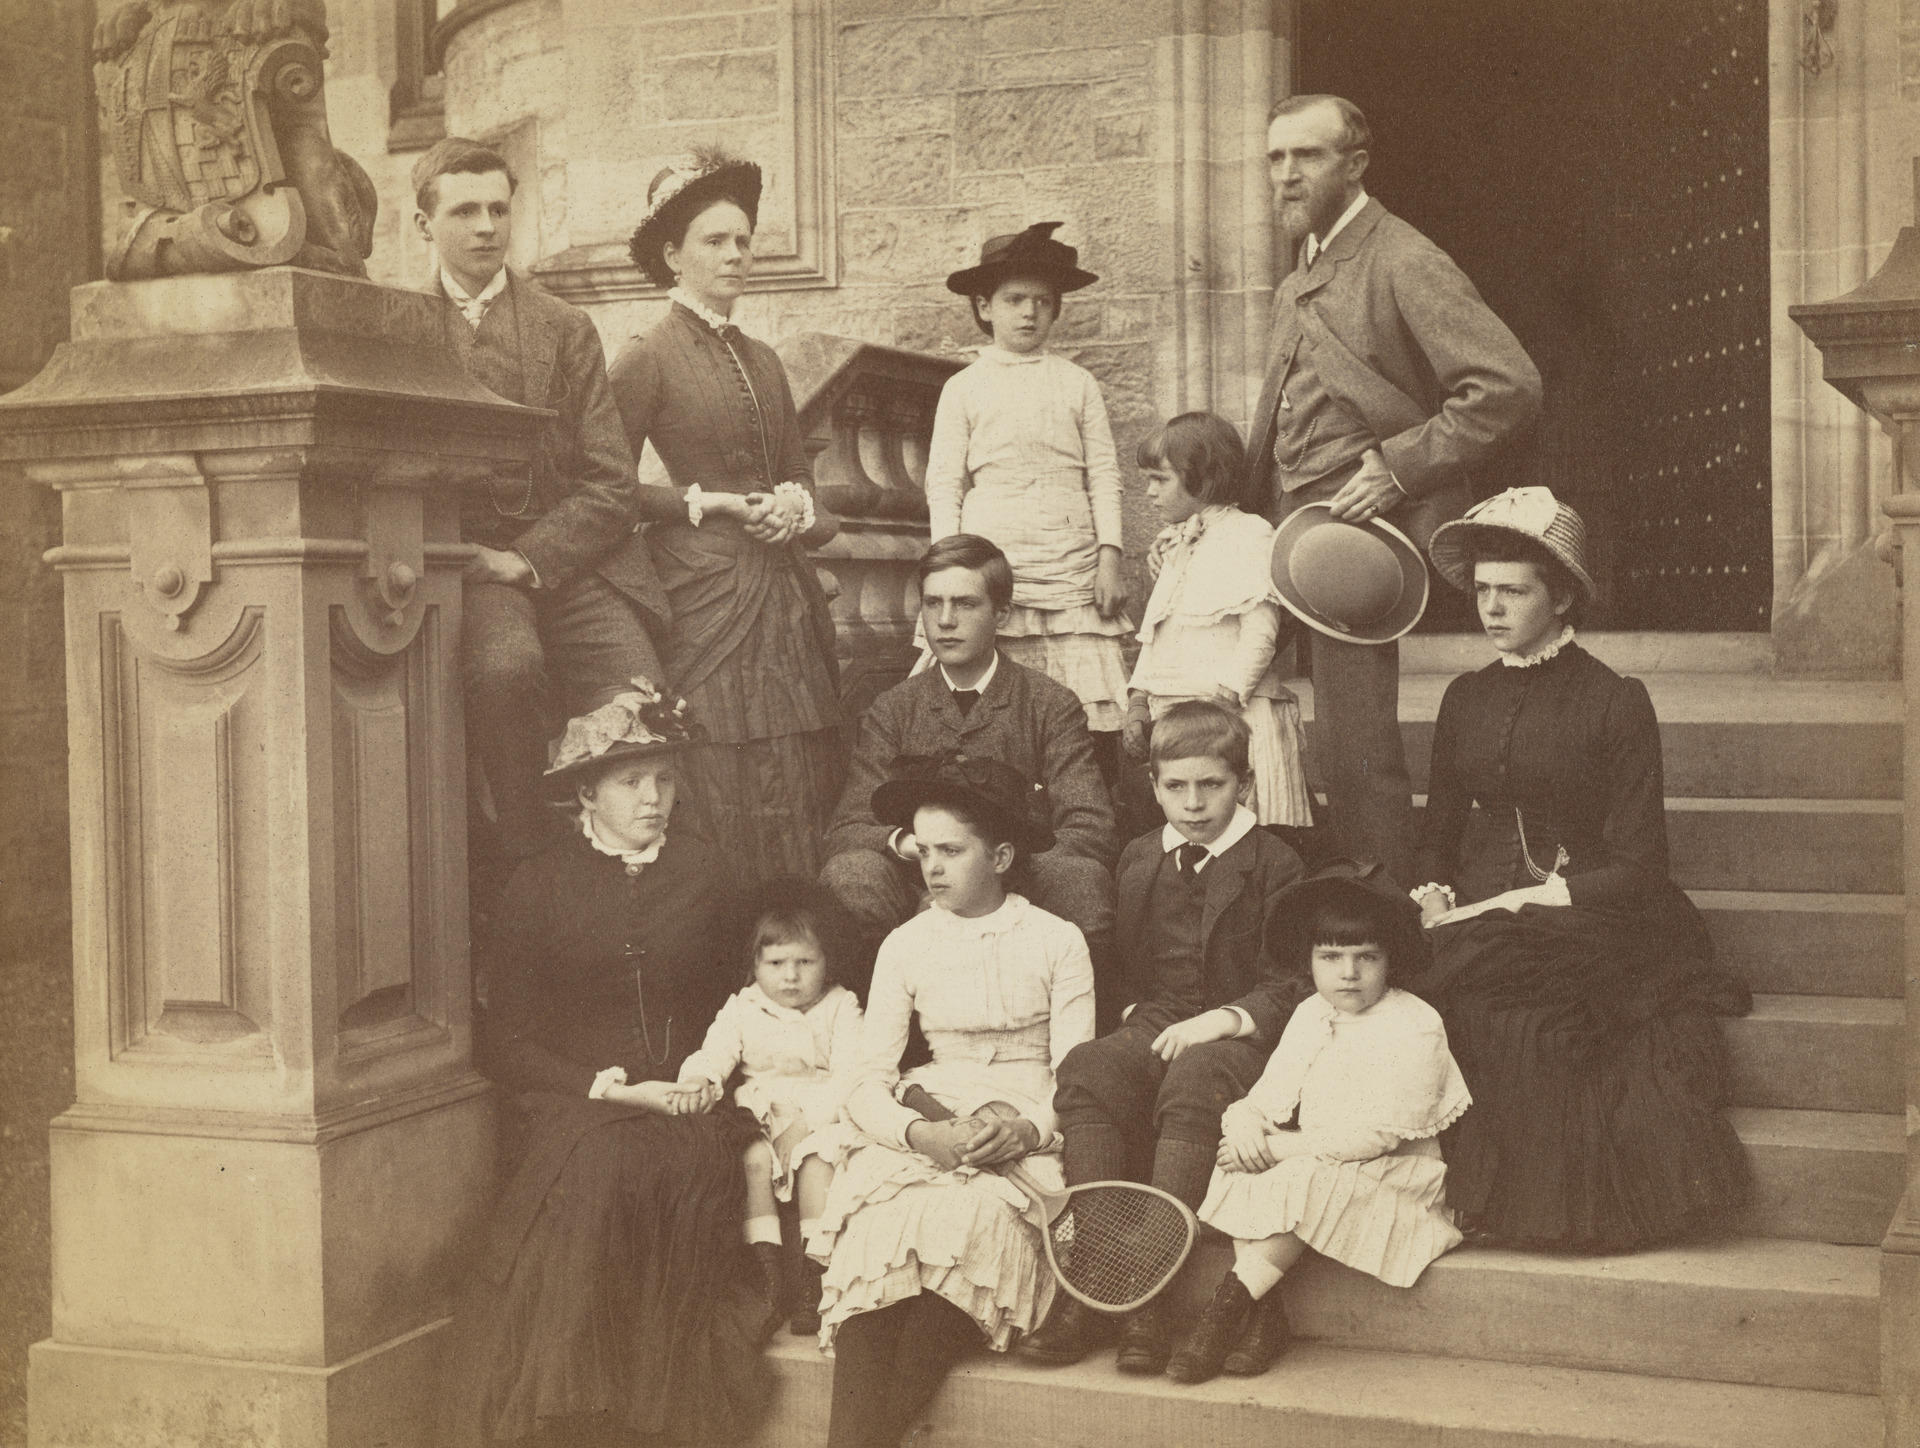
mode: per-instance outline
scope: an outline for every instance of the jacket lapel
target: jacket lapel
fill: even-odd
[[[526,406],[549,407],[553,405],[550,395],[556,348],[554,324],[546,309],[540,305],[530,286],[510,272],[507,291],[512,301],[517,329]]]
[[[1342,264],[1352,259],[1378,224],[1385,211],[1377,199],[1369,197],[1359,213],[1342,229],[1316,258],[1314,264],[1303,272],[1295,273],[1301,278],[1295,296],[1305,297],[1328,285]]]
[[[1217,857],[1207,867],[1201,877],[1206,886],[1201,927],[1201,951],[1203,960],[1214,929],[1222,914],[1237,900],[1244,889],[1253,861],[1253,850],[1236,847]]]

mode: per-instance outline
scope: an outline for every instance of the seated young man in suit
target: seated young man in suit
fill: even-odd
[[[923,624],[935,664],[881,694],[860,720],[846,784],[827,838],[821,881],[853,915],[871,947],[918,909],[922,899],[918,849],[911,836],[875,821],[869,801],[897,756],[960,753],[1002,762],[1047,790],[1056,845],[1029,860],[1032,903],[1077,925],[1088,941],[1098,975],[1114,929],[1112,866],[1118,843],[1111,801],[1096,761],[1083,705],[1068,688],[997,653],[995,632],[1011,606],[1014,579],[1001,549],[978,535],[953,534],[931,546],[918,564]]]

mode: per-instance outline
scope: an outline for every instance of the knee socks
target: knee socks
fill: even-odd
[[[1151,1180],[1152,1185],[1174,1196],[1196,1211],[1204,1200],[1215,1164],[1217,1147],[1163,1136],[1156,1145]]]
[[[1076,1125],[1065,1131],[1062,1167],[1065,1183],[1071,1187],[1091,1182],[1126,1178],[1127,1154],[1126,1143],[1119,1128],[1108,1123],[1093,1123],[1084,1125]]]

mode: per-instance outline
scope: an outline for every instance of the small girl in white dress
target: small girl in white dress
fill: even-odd
[[[771,1331],[786,1304],[791,1306],[790,1330],[800,1336],[818,1332],[819,1269],[808,1262],[805,1281],[788,1290],[777,1203],[797,1199],[801,1241],[819,1223],[833,1171],[819,1151],[819,1129],[832,1126],[846,1097],[861,1030],[862,1010],[854,993],[832,981],[827,912],[833,907],[810,882],[780,878],[764,886],[765,899],[750,939],[750,982],[720,1008],[699,1049],[685,1059],[669,1103],[679,1110],[704,1111],[718,1102],[735,1070],[743,1073],[733,1099],[759,1121],[763,1135],[748,1147],[744,1159],[747,1200],[745,1232],[767,1276]]]
[[[1440,1015],[1424,1001],[1389,984],[1392,973],[1418,944],[1418,924],[1409,902],[1382,881],[1323,875],[1289,891],[1274,905],[1304,926],[1316,994],[1296,1008],[1258,1082],[1245,1098],[1226,1109],[1217,1169],[1198,1216],[1234,1239],[1234,1263],[1189,1338],[1168,1363],[1168,1375],[1185,1382],[1203,1382],[1223,1369],[1244,1375],[1262,1372],[1284,1348],[1289,1334],[1278,1284],[1307,1247],[1395,1286],[1412,1286],[1426,1265],[1462,1240],[1444,1203],[1445,1171],[1437,1136],[1467,1110],[1471,1096],[1449,1050]]]
[[[1148,568],[1156,577],[1138,636],[1142,647],[1129,683],[1129,704],[1122,745],[1133,759],[1146,760],[1151,724],[1177,703],[1196,698],[1221,703],[1241,714],[1251,731],[1252,796],[1247,802],[1261,824],[1311,825],[1298,699],[1281,683],[1275,661],[1283,614],[1271,577],[1272,527],[1259,514],[1242,511],[1246,472],[1242,440],[1231,423],[1205,412],[1177,416],[1139,442],[1136,458],[1147,479],[1148,497],[1165,525],[1148,552]]]
[[[876,959],[855,1082],[844,1113],[827,1210],[807,1246],[828,1261],[822,1298],[823,1344],[834,1346],[835,1366],[827,1448],[866,1448],[899,1442],[959,1358],[983,1344],[1002,1352],[1046,1315],[1055,1287],[1027,1196],[988,1167],[1019,1160],[1048,1187],[1061,1185],[1053,1098],[1055,1069],[1069,1050],[1094,1036],[1093,977],[1086,944],[1078,929],[1005,888],[1015,857],[1048,849],[1052,830],[1036,816],[1034,785],[998,761],[950,756],[897,763],[895,777],[874,792],[874,815],[914,833],[932,905],[887,936]],[[932,1060],[902,1076],[898,1064],[915,1016],[931,1048]],[[932,1120],[919,1107],[928,1103],[953,1115]]]

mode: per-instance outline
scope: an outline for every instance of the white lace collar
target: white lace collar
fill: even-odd
[[[730,327],[737,328],[730,318],[715,312],[682,287],[674,286],[667,294],[670,300],[683,306],[716,333]]]
[[[1566,625],[1554,640],[1533,653],[1521,655],[1503,653],[1499,655],[1500,662],[1507,667],[1518,668],[1534,667],[1548,662],[1559,654],[1562,649],[1574,641],[1575,631],[1571,625]]]
[[[584,836],[599,854],[622,860],[630,875],[637,875],[641,868],[656,861],[664,844],[664,833],[645,849],[636,851],[623,850],[605,841],[595,826],[593,816],[583,808],[578,816]]]

